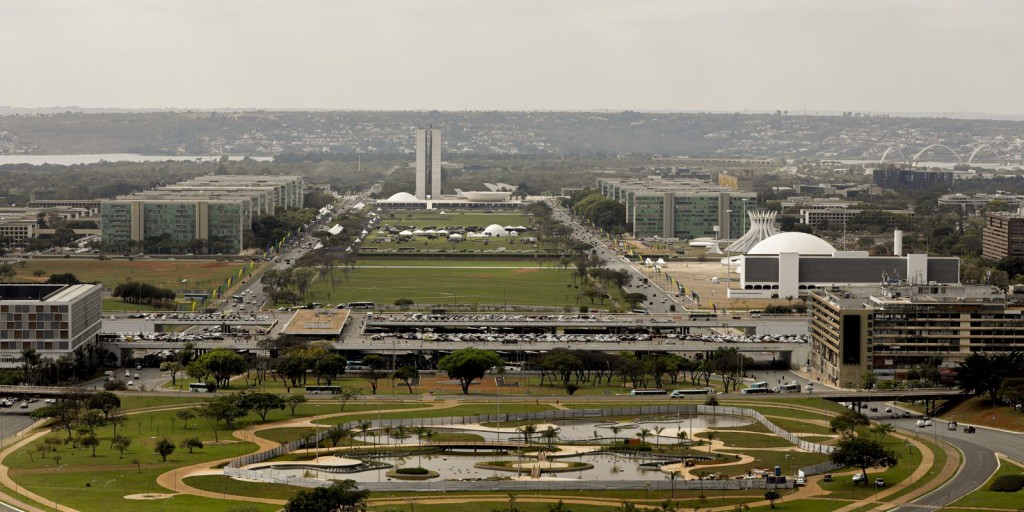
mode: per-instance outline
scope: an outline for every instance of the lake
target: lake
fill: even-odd
[[[102,162],[152,162],[175,161],[218,161],[220,156],[213,155],[197,156],[193,155],[181,156],[159,155],[146,155],[127,153],[113,153],[111,154],[83,154],[61,155],[28,155],[24,154],[12,155],[0,155],[0,165],[12,164],[51,165],[71,165],[92,164]],[[272,161],[274,157],[266,156],[249,157],[258,161]],[[229,160],[242,160],[245,156],[229,156]]]

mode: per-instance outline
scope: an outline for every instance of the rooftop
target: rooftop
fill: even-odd
[[[296,311],[290,320],[281,331],[282,335],[303,336],[339,336],[349,316],[349,309],[301,309]]]

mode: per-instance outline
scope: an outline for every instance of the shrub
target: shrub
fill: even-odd
[[[127,390],[127,386],[125,382],[119,379],[113,379],[104,383],[104,389],[108,391],[123,391]]]
[[[399,468],[395,471],[397,474],[412,475],[425,475],[429,474],[429,470],[425,468],[419,467],[407,467],[403,468]]]
[[[1016,492],[1024,488],[1024,475],[1006,475],[996,478],[988,490],[998,492]]]

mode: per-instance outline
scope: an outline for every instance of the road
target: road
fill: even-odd
[[[573,239],[593,244],[598,256],[604,260],[608,268],[614,270],[627,270],[634,278],[630,284],[625,287],[626,293],[642,293],[648,296],[648,303],[643,307],[653,314],[670,313],[673,305],[677,311],[683,311],[682,303],[677,300],[674,295],[648,282],[644,284],[646,278],[631,264],[627,262],[612,249],[606,245],[606,241],[593,234],[584,226],[574,219],[558,205],[549,202],[553,209],[553,217],[573,229]]]

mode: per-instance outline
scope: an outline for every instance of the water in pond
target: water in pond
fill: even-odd
[[[749,419],[730,416],[685,416],[669,420],[622,422],[584,420],[561,420],[556,422],[559,427],[559,439],[566,440],[594,439],[595,435],[606,440],[615,437],[619,439],[634,438],[641,429],[647,429],[653,433],[657,427],[663,429],[660,437],[651,436],[647,440],[651,443],[675,444],[677,430],[688,431],[692,427],[694,433],[708,429],[732,427],[751,423]],[[427,455],[412,455],[404,458],[388,457],[373,459],[393,467],[422,467],[441,474],[435,481],[517,476],[515,472],[476,468],[475,463],[497,460],[529,463],[536,460],[532,457],[520,457],[514,454],[500,453],[444,453]],[[541,463],[541,469],[546,464],[558,466],[567,462],[581,462],[593,465],[592,469],[545,474],[549,476],[587,480],[647,480],[665,478],[664,474],[656,470],[639,468],[641,463],[663,460],[655,457],[641,455],[636,457],[613,454],[593,453],[572,456],[551,458],[549,463]],[[360,482],[377,482],[390,480],[386,475],[387,469],[372,469],[360,472],[339,474],[311,469],[277,467],[262,469],[276,475],[328,479],[350,479]],[[497,440],[497,432],[472,430],[488,440]],[[504,441],[514,434],[507,430],[501,437]],[[612,425],[621,429],[613,435]]]

